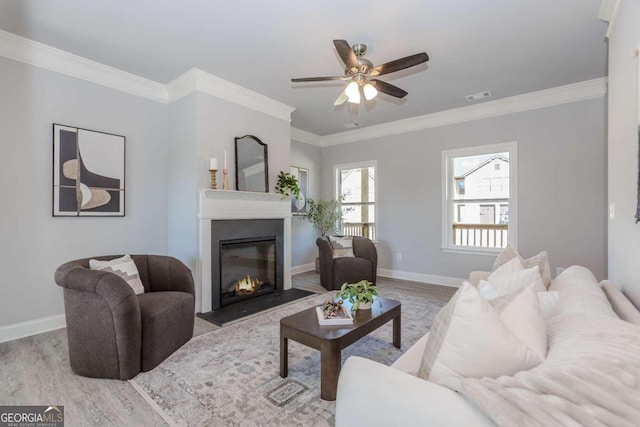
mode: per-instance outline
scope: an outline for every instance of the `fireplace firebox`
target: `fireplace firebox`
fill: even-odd
[[[213,220],[211,230],[212,310],[283,290],[283,271],[284,249],[283,240],[284,228],[282,219],[243,219],[239,220]]]
[[[223,306],[272,292],[276,289],[276,239],[271,237],[256,239],[239,239],[220,242],[220,264],[221,284],[220,289],[221,295],[219,303]]]

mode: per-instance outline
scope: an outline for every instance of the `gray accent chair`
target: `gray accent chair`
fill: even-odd
[[[316,243],[319,249],[320,267],[320,280],[323,287],[329,290],[339,289],[344,282],[354,283],[365,279],[375,284],[377,272],[377,251],[375,246],[371,240],[367,238],[355,236],[353,238],[353,250],[355,257],[334,258],[333,251],[329,238],[325,236],[317,238]]]
[[[55,282],[63,288],[70,363],[72,370],[79,375],[98,378],[130,379],[142,371],[149,371],[193,337],[195,302],[194,284],[191,272],[183,263],[172,257],[152,255],[132,255],[145,290],[144,294],[136,295],[128,284],[116,274],[89,269],[89,258],[72,261],[61,265],[55,273]],[[121,257],[120,255],[93,258],[103,261]]]

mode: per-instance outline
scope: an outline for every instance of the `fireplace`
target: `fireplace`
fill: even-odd
[[[224,324],[227,320],[222,320],[218,323],[213,317],[232,311],[252,311],[247,309],[247,305],[262,306],[266,309],[273,307],[286,295],[298,290],[292,289],[291,266],[291,205],[289,200],[283,199],[280,194],[216,190],[199,190],[199,247],[195,273],[196,301],[200,317],[218,324]],[[222,306],[220,286],[222,280],[220,264],[221,242],[241,242],[245,239],[258,240],[267,239],[275,239],[275,291],[261,295],[259,298],[251,298]],[[253,224],[252,221],[259,221],[263,224],[255,230],[241,229],[248,224]],[[272,225],[273,221],[277,224],[274,229]]]
[[[223,306],[273,292],[276,288],[276,239],[269,237],[257,239],[240,239],[220,241],[220,305]]]
[[[211,226],[211,284],[212,310],[258,297],[283,289],[283,271],[284,249],[283,241],[284,227],[282,219],[241,219],[237,220],[213,220]]]

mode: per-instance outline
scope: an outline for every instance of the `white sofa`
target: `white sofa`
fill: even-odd
[[[486,426],[495,425],[482,411],[461,395],[449,389],[417,377],[424,349],[429,338],[428,333],[411,347],[391,367],[360,357],[350,357],[345,363],[341,371],[338,384],[335,421],[337,427],[365,426],[410,426],[414,425],[443,426]],[[599,285],[590,271],[585,268],[575,266],[568,269],[551,282],[549,290],[559,291],[559,299],[554,316],[572,313],[586,313],[614,317],[640,324],[640,312],[613,286],[605,281]],[[474,272],[469,279],[476,282],[490,273]]]

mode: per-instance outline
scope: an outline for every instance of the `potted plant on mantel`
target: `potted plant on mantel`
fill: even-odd
[[[282,199],[288,198],[292,198],[292,211],[294,207],[297,211],[301,210],[305,205],[305,196],[301,191],[298,179],[292,174],[281,171],[278,176],[278,180],[276,185],[274,188],[275,192],[282,195]]]
[[[372,304],[374,300],[374,297],[378,295],[377,287],[367,280],[362,280],[354,284],[344,283],[336,296],[344,301],[347,300],[352,304],[352,311],[371,309]]]
[[[283,198],[292,198],[297,201],[300,197],[300,189],[298,179],[294,176],[292,174],[281,171],[278,176],[278,180],[276,185],[274,189],[277,194],[282,194]]]

